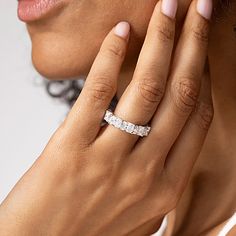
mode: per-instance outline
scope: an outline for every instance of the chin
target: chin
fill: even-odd
[[[74,79],[88,74],[94,60],[96,56],[98,49],[94,48],[94,49],[85,47],[77,42],[77,46],[75,47],[73,42],[68,42],[68,40],[62,40],[62,41],[54,39],[32,39],[32,62],[36,70],[44,77],[51,80],[59,80]]]

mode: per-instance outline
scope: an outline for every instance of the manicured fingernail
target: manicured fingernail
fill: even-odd
[[[212,0],[198,0],[197,5],[197,9],[198,13],[204,17],[204,18],[208,20],[212,18],[211,17],[213,9],[213,4]]]
[[[114,32],[116,35],[125,39],[129,39],[128,38],[130,31],[130,24],[127,22],[121,22],[117,24],[115,28]]]
[[[178,0],[162,0],[162,10],[161,10],[163,14],[173,19],[176,17],[177,10],[178,6]]]

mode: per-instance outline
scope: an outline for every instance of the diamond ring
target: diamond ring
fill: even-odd
[[[104,119],[109,125],[112,125],[117,128],[130,134],[132,134],[137,135],[143,137],[148,135],[151,129],[152,128],[148,126],[144,126],[136,125],[132,123],[125,121],[120,118],[116,116],[109,110],[107,110],[105,114]]]

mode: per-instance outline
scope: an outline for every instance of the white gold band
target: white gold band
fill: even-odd
[[[144,126],[136,125],[132,123],[125,121],[120,118],[116,116],[109,110],[107,110],[105,114],[104,119],[109,125],[112,125],[117,128],[128,133],[136,135],[143,137],[148,135],[151,129],[152,128],[148,126]]]

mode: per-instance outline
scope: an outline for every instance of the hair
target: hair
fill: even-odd
[[[234,4],[234,0],[217,0],[217,1],[214,8],[214,16],[216,20],[220,20],[226,15],[224,14],[230,13],[230,12],[232,8],[235,3]]]
[[[70,107],[72,107],[75,102],[79,96],[82,90],[84,82],[84,79],[78,79],[80,80],[76,80],[68,81],[69,80],[61,81],[51,81],[45,80],[46,88],[47,92],[51,97],[59,99]],[[116,106],[118,100],[116,96],[112,99],[109,109],[114,110],[114,109]]]
[[[85,78],[83,80],[79,80],[53,81],[47,81],[46,79],[46,89],[48,93],[51,97],[59,99],[70,107],[73,105],[79,96],[82,90],[83,86],[83,82]],[[221,20],[221,19],[232,7],[234,0],[218,0],[215,6],[214,11],[214,18],[217,20]],[[110,109],[114,109],[117,103],[117,99],[115,95],[112,101],[110,107]],[[235,33],[236,31],[236,23],[233,27],[234,31]]]
[[[51,97],[59,99],[66,104],[71,107],[74,103],[80,94],[82,90],[82,86],[79,82],[79,80],[67,81],[51,81],[45,80],[46,89],[48,93]]]

